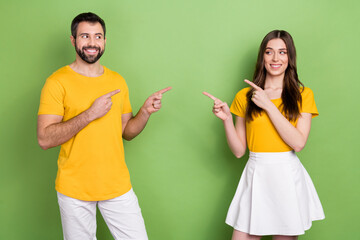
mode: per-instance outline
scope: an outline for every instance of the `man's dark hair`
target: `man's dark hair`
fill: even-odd
[[[105,38],[106,30],[105,23],[103,19],[102,19],[97,15],[91,12],[87,12],[89,13],[82,13],[76,16],[73,20],[71,26],[71,32],[72,36],[76,39],[77,29],[80,22],[87,22],[94,23],[99,22],[103,28],[104,36]]]

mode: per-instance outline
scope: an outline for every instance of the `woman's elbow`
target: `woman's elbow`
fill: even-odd
[[[236,155],[234,156],[239,159],[244,156],[245,152],[244,150],[243,152],[238,152],[232,154]]]
[[[299,152],[305,147],[305,143],[302,143],[298,145],[293,147],[293,149],[295,152]]]

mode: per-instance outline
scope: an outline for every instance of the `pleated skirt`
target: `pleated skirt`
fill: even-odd
[[[309,175],[294,152],[260,153],[250,152],[249,159],[244,169],[234,197],[231,203],[226,219],[226,223],[235,229],[253,235],[301,235],[312,226],[312,221],[324,219],[325,218],[322,206],[312,181]]]

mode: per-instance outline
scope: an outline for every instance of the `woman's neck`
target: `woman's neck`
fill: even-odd
[[[264,89],[282,89],[283,87],[284,75],[279,75],[281,76],[266,76]]]
[[[270,99],[276,99],[281,98],[283,87],[284,76],[267,76],[265,82],[264,90]]]

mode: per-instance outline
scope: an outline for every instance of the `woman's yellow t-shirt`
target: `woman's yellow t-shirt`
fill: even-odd
[[[255,152],[283,152],[290,151],[293,149],[285,143],[282,139],[273,125],[271,121],[266,112],[263,111],[260,115],[256,117],[251,121],[246,121],[246,132],[247,144],[250,151]],[[232,113],[240,117],[245,118],[246,109],[247,105],[247,100],[246,95],[250,88],[250,87],[241,90],[237,93],[231,105],[230,110]],[[311,113],[313,118],[314,117],[318,116],[318,111],[315,102],[313,93],[310,88],[305,87],[301,94],[302,96],[302,107],[300,110],[301,113]],[[271,100],[279,110],[279,108],[282,102],[281,98],[277,99],[273,99]],[[297,121],[292,121],[291,124],[296,127]]]
[[[122,135],[122,123],[121,118],[122,114],[133,112],[132,111],[129,98],[128,88],[125,81],[119,74],[104,67],[104,74],[98,77],[86,77],[72,70],[69,66],[65,66],[54,73],[47,79],[41,94],[40,105],[38,114],[50,114],[63,116],[63,121],[66,121],[78,115],[89,108],[97,98],[114,90],[119,89],[122,91],[112,97],[112,106],[110,111],[104,116],[93,121],[68,141],[61,145],[58,161],[58,171],[56,181],[56,190],[65,195],[74,198],[87,201],[97,201],[109,199],[117,197],[131,190],[130,176],[125,162]]]

